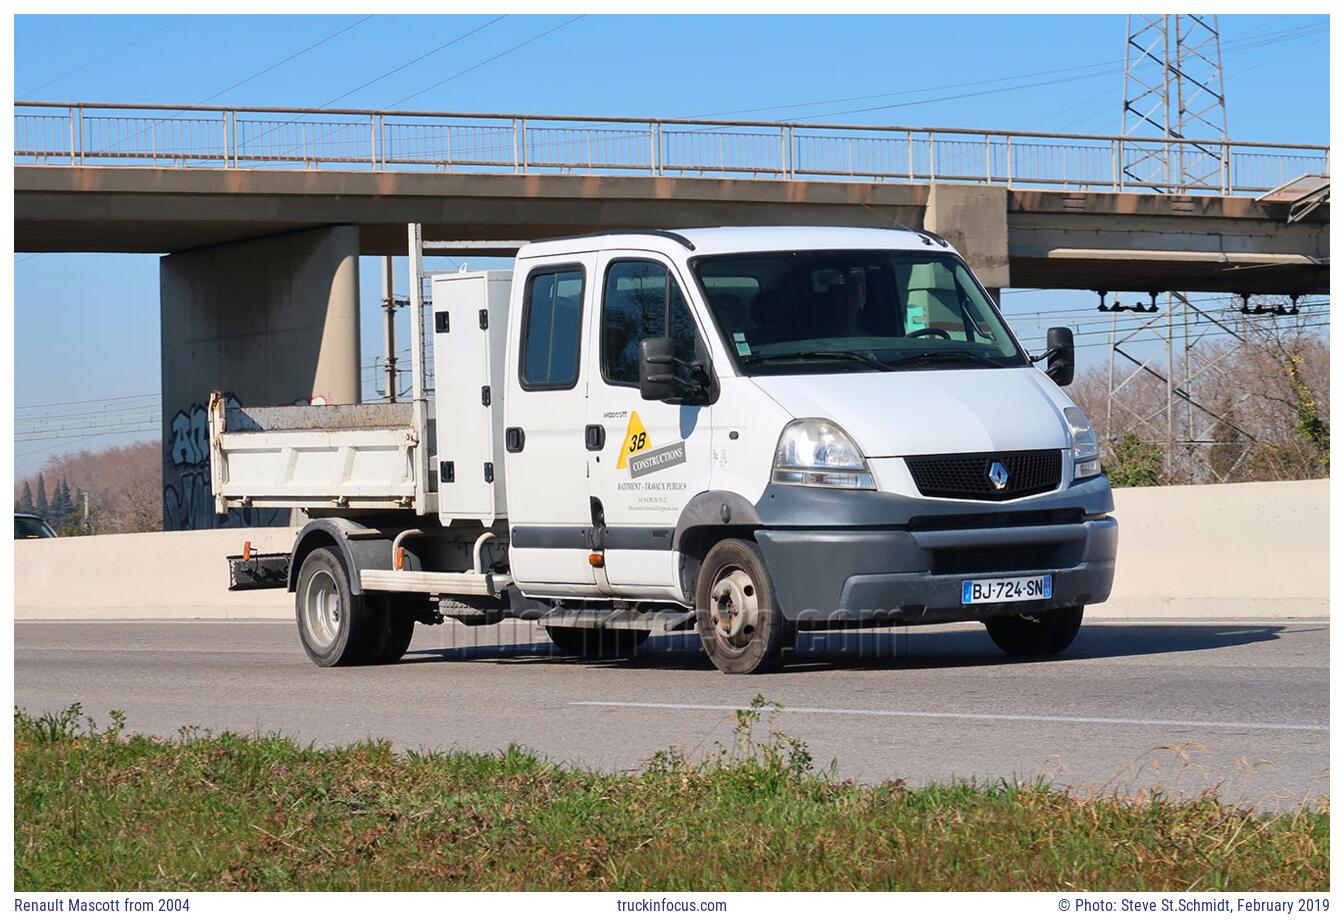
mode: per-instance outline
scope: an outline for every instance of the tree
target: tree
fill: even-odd
[[[62,479],[66,480],[74,513],[69,519],[74,532],[85,534],[143,532],[162,529],[162,448],[157,440],[92,452],[86,451],[54,457],[41,469],[45,478],[56,484]],[[84,514],[84,493],[89,495],[87,520]],[[54,518],[49,522],[60,532],[59,524]]]
[[[1210,469],[1217,482],[1233,481],[1247,448],[1238,429],[1237,417],[1226,400],[1216,407],[1221,414],[1211,431],[1211,438],[1215,443],[1211,446],[1209,455]]]
[[[28,481],[24,480],[21,496],[19,500],[17,510],[22,513],[31,514],[35,512],[32,489]]]
[[[1154,486],[1161,485],[1164,450],[1162,445],[1146,442],[1133,432],[1126,432],[1112,447],[1112,461],[1104,466],[1104,471],[1114,486],[1121,487]]]
[[[50,509],[48,502],[44,477],[42,473],[39,472],[37,482],[37,493],[34,507],[37,514],[45,519],[48,516]]]
[[[74,506],[67,481],[63,476],[58,482],[51,499],[50,506],[50,515],[53,523],[62,522],[74,512]]]
[[[1315,453],[1322,475],[1329,476],[1329,424],[1321,415],[1319,406],[1310,387],[1303,381],[1302,368],[1303,360],[1300,354],[1288,355],[1286,370],[1291,388],[1297,420],[1297,434],[1307,441]]]

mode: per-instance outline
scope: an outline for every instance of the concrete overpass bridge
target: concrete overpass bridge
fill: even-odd
[[[246,402],[284,402],[317,395],[335,402],[359,401],[358,255],[404,254],[406,223],[422,223],[426,238],[458,242],[442,252],[507,253],[521,240],[605,229],[736,224],[909,225],[941,232],[964,253],[988,287],[1322,294],[1329,286],[1328,146],[913,127],[396,111],[17,102],[15,112],[15,250],[165,252],[161,267],[165,472],[203,454],[191,411],[212,387],[231,390]],[[1179,186],[1172,176],[1206,175],[1201,183]]]

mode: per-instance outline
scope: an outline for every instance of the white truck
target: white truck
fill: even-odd
[[[410,402],[343,406],[232,408],[216,393],[209,411],[216,509],[299,507],[309,516],[288,555],[230,557],[235,587],[284,586],[295,593],[298,630],[307,653],[320,666],[395,662],[405,653],[416,623],[490,624],[511,617],[539,620],[562,651],[585,656],[629,655],[653,631],[696,629],[711,661],[725,673],[751,673],[778,666],[800,630],[983,621],[994,642],[1009,655],[1056,655],[1075,639],[1085,606],[1106,600],[1113,578],[1118,532],[1094,430],[1061,389],[1073,376],[1072,332],[1052,328],[1045,356],[1029,357],[964,259],[929,231],[783,227],[618,232],[526,243],[511,270],[432,275],[432,304],[421,310],[419,228],[412,225],[413,388]]]

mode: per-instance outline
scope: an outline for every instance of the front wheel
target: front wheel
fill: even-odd
[[[797,632],[781,613],[760,549],[754,542],[732,538],[721,541],[710,550],[701,566],[696,588],[696,626],[708,657],[721,672],[729,674],[751,674],[777,669],[793,645]]]
[[[991,618],[984,622],[992,641],[1006,654],[1016,657],[1041,657],[1057,655],[1065,650],[1074,640],[1080,628],[1084,609],[1082,606],[1041,612],[1037,614],[1020,614]]]

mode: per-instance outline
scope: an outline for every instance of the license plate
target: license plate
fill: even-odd
[[[1053,577],[1049,575],[1034,575],[1011,578],[970,580],[963,581],[961,602],[965,605],[991,603],[1001,603],[1048,599],[1052,597],[1053,589]]]

